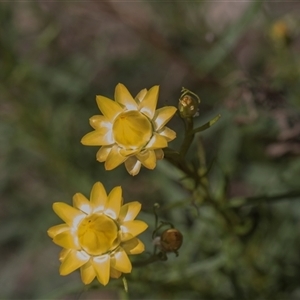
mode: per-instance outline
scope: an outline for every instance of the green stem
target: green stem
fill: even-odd
[[[180,155],[184,158],[186,154],[189,149],[192,142],[193,142],[194,136],[195,135],[193,132],[193,118],[192,117],[184,119],[185,123],[185,133],[184,140],[181,146],[180,151]]]
[[[166,148],[164,149],[165,159],[168,161],[174,166],[185,173],[188,177],[192,178],[196,181],[195,182],[199,181],[199,176],[195,170],[189,166],[187,162],[179,153],[175,151],[170,148]]]
[[[204,147],[201,140],[199,140],[199,151],[200,155],[199,160],[200,160],[201,170],[200,174],[195,170],[189,166],[187,162],[184,158],[192,143],[194,139],[196,133],[204,130],[208,128],[218,121],[221,115],[217,115],[214,119],[210,121],[198,128],[194,129],[193,126],[193,119],[192,117],[184,119],[185,125],[185,134],[183,142],[180,148],[180,152],[179,153],[169,148],[165,149],[165,158],[172,164],[176,167],[183,171],[186,175],[194,179],[195,184],[195,188],[200,185],[202,188],[205,194],[206,201],[210,203],[218,213],[228,227],[232,228],[234,221],[236,221],[236,217],[233,211],[226,212],[211,196],[209,187],[209,183],[206,174],[206,157]]]

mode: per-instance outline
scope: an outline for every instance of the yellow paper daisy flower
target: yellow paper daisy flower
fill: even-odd
[[[90,202],[86,197],[80,193],[75,194],[73,198],[73,207],[62,202],[57,202],[52,205],[55,212],[65,223],[51,227],[48,231],[48,235],[53,239],[53,242],[62,247],[59,259],[62,262],[59,270],[60,275],[67,275],[79,268],[82,280],[86,284],[91,283],[96,276],[101,284],[106,285],[109,281],[110,277],[115,278],[119,278],[122,273],[130,273],[133,267],[127,255],[143,253],[144,249],[144,245],[136,236],[145,230],[148,226],[145,222],[138,220],[134,220],[141,208],[141,204],[135,201],[122,205],[122,191],[121,187],[116,187],[107,195],[102,183],[98,182],[93,185],[90,197]]]
[[[159,90],[159,86],[155,86],[148,90],[142,89],[134,99],[127,89],[123,84],[118,84],[115,89],[115,101],[103,96],[97,96],[96,99],[98,106],[103,115],[96,115],[90,118],[90,124],[95,130],[85,135],[81,140],[82,144],[90,146],[102,146],[96,155],[98,162],[105,162],[105,170],[112,170],[124,162],[127,170],[131,175],[137,175],[142,165],[149,169],[154,169],[156,165],[156,161],[163,158],[164,154],[162,148],[168,147],[168,142],[173,140],[176,136],[175,132],[164,125],[172,118],[177,109],[171,105],[156,110]]]

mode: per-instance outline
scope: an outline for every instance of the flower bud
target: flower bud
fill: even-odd
[[[179,230],[172,228],[163,231],[160,238],[160,247],[162,251],[167,252],[176,252],[181,247],[183,240],[183,236]]]
[[[190,91],[184,88],[182,88],[182,92],[181,96],[179,100],[178,107],[179,113],[182,118],[189,118],[197,115],[198,109],[198,107],[200,103],[200,99],[197,95]]]

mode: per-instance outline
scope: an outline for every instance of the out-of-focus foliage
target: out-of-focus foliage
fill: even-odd
[[[22,2],[10,1],[0,6],[0,205],[0,299],[255,299],[298,299],[300,295],[300,183],[300,5],[295,2],[212,2],[208,1],[142,2],[85,1],[79,2],[50,1]],[[151,227],[141,238],[151,253],[153,247],[151,237],[154,228],[153,203],[160,202],[159,219],[171,222],[183,233],[184,241],[177,258],[171,253],[168,260],[136,268],[127,278],[129,293],[125,295],[122,280],[114,280],[105,288],[95,285],[88,289],[83,286],[77,273],[62,278],[58,273],[58,254],[60,250],[46,235],[47,228],[60,222],[52,210],[52,203],[58,201],[70,203],[72,195],[79,191],[87,194],[95,181],[101,181],[109,190],[116,185],[122,185],[125,201],[140,200],[143,204],[142,218]],[[208,176],[212,196],[218,200],[218,209],[206,202],[200,191],[192,193],[190,182],[164,159],[154,171],[144,169],[132,179],[122,165],[109,173],[95,159],[96,148],[81,146],[80,140],[90,129],[87,118],[98,113],[95,100],[97,94],[113,97],[113,89],[118,82],[124,83],[134,95],[140,90],[159,83],[161,89],[158,107],[177,104],[182,85],[200,96],[199,116],[194,119],[196,126],[200,126],[219,113],[223,116],[211,129],[197,135],[187,157],[200,171],[204,160],[201,138],[206,154],[206,165],[211,166]],[[177,149],[183,138],[183,124],[178,116],[167,125],[178,133],[171,147]],[[234,225],[231,229],[225,225],[220,208],[232,207],[235,215],[227,216]]]

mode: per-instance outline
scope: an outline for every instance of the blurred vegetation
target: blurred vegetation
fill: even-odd
[[[90,1],[71,2],[47,1],[23,2],[12,1],[0,4],[0,189],[1,193],[0,212],[0,299],[237,299],[300,299],[300,183],[300,5],[296,2],[226,2],[192,1],[168,3],[147,1],[134,2]],[[122,280],[113,280],[106,286],[83,287],[77,272],[66,277],[59,276],[58,247],[53,244],[46,233],[48,228],[60,222],[51,209],[54,201],[70,202],[74,193],[81,192],[87,195],[95,181],[102,181],[108,191],[116,185],[122,185],[125,201],[140,200],[143,204],[143,211],[139,217],[149,223],[149,230],[141,236],[149,252],[153,249],[151,237],[154,228],[153,203],[160,202],[159,219],[173,223],[184,234],[184,242],[178,257],[171,253],[168,260],[137,268],[127,277],[129,293],[125,295]],[[206,200],[199,190],[193,191],[188,180],[165,160],[159,162],[154,172],[144,169],[134,178],[128,175],[123,165],[106,173],[102,164],[95,162],[96,148],[82,146],[79,139],[90,130],[88,118],[99,113],[95,100],[97,94],[113,97],[114,87],[119,82],[124,83],[134,95],[143,88],[160,85],[159,105],[177,105],[182,85],[201,97],[199,116],[193,120],[198,127],[219,113],[223,116],[212,128],[198,135],[186,157],[196,167],[211,166],[208,175],[212,197],[218,201],[218,209]],[[183,138],[183,125],[178,115],[168,125],[177,132],[177,137],[171,148],[178,148]],[[228,227],[221,216],[229,206],[234,215],[228,217],[232,226]],[[131,257],[137,262],[140,257]]]

